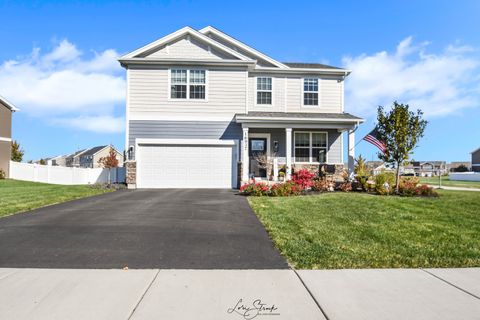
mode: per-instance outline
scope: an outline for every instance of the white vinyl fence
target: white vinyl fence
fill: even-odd
[[[449,174],[449,178],[450,180],[469,181],[480,181],[480,173],[472,172],[465,172],[463,173],[451,173]]]
[[[10,178],[13,179],[54,184],[73,185],[103,183],[109,183],[109,170],[101,168],[80,168],[42,165],[16,162],[10,161]],[[124,166],[110,170],[110,181],[113,183],[121,183],[125,182],[125,174],[126,172]]]

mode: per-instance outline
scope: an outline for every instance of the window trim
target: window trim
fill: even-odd
[[[322,133],[326,135],[326,145],[325,149],[326,149],[325,163],[328,165],[329,161],[328,157],[329,153],[328,131],[294,131],[293,134],[294,134],[293,139],[293,159],[292,163],[297,164],[320,164],[320,162],[316,161],[311,161],[313,160],[312,155],[312,133]],[[296,135],[298,133],[308,133],[309,135],[309,161],[307,162],[303,161],[297,162],[296,159],[296,145],[295,147]]]
[[[266,107],[268,108],[273,107],[274,103],[274,77],[266,75],[257,75],[259,76],[255,76],[255,81],[254,86],[255,90],[254,101],[254,106],[257,107]],[[269,104],[258,104],[257,93],[259,92],[271,92],[271,103]],[[271,80],[271,89],[270,91],[266,90],[258,90],[258,78],[270,78]]]
[[[168,101],[177,102],[187,102],[191,103],[195,102],[200,103],[208,102],[209,84],[209,70],[204,68],[199,67],[191,68],[176,67],[168,68],[168,98],[167,96]],[[194,99],[190,98],[190,70],[200,70],[205,71],[205,99]],[[187,71],[187,82],[186,86],[187,86],[186,98],[171,98],[171,91],[172,81],[171,83],[172,75],[172,70],[183,70]],[[191,84],[194,85],[196,84]]]
[[[321,90],[321,78],[317,77],[302,77],[301,80],[301,107],[304,108],[314,108],[316,109],[321,107],[321,98],[320,94]],[[304,81],[307,79],[317,79],[318,83],[318,92],[317,90],[318,96],[318,104],[316,105],[305,105],[304,102],[304,93],[306,93],[304,90]],[[310,92],[315,92],[313,91],[307,91],[307,93]]]

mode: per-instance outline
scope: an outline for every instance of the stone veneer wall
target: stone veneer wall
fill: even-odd
[[[136,183],[136,161],[127,161],[126,163],[125,161],[126,173],[126,181],[127,185],[135,185]]]
[[[297,171],[302,169],[306,169],[313,173],[318,173],[319,169],[319,165],[317,164],[293,164],[292,167],[294,171]],[[335,167],[335,172],[333,175],[334,180],[337,181],[343,181],[343,173],[346,167],[342,164],[336,164]]]

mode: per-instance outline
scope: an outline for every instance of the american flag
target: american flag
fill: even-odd
[[[375,128],[362,139],[374,145],[383,153],[385,153],[387,149],[386,150],[386,145],[381,141],[378,139],[378,135],[377,128]]]

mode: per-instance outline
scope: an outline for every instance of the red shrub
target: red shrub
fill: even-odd
[[[292,177],[292,181],[293,179],[294,183],[302,187],[304,190],[309,188],[312,187],[313,183],[313,179],[316,175],[312,173],[305,169],[301,169],[293,174]]]
[[[266,184],[258,182],[259,183],[253,183],[241,185],[240,192],[247,195],[258,196],[266,196],[270,194],[270,188],[271,187]]]

